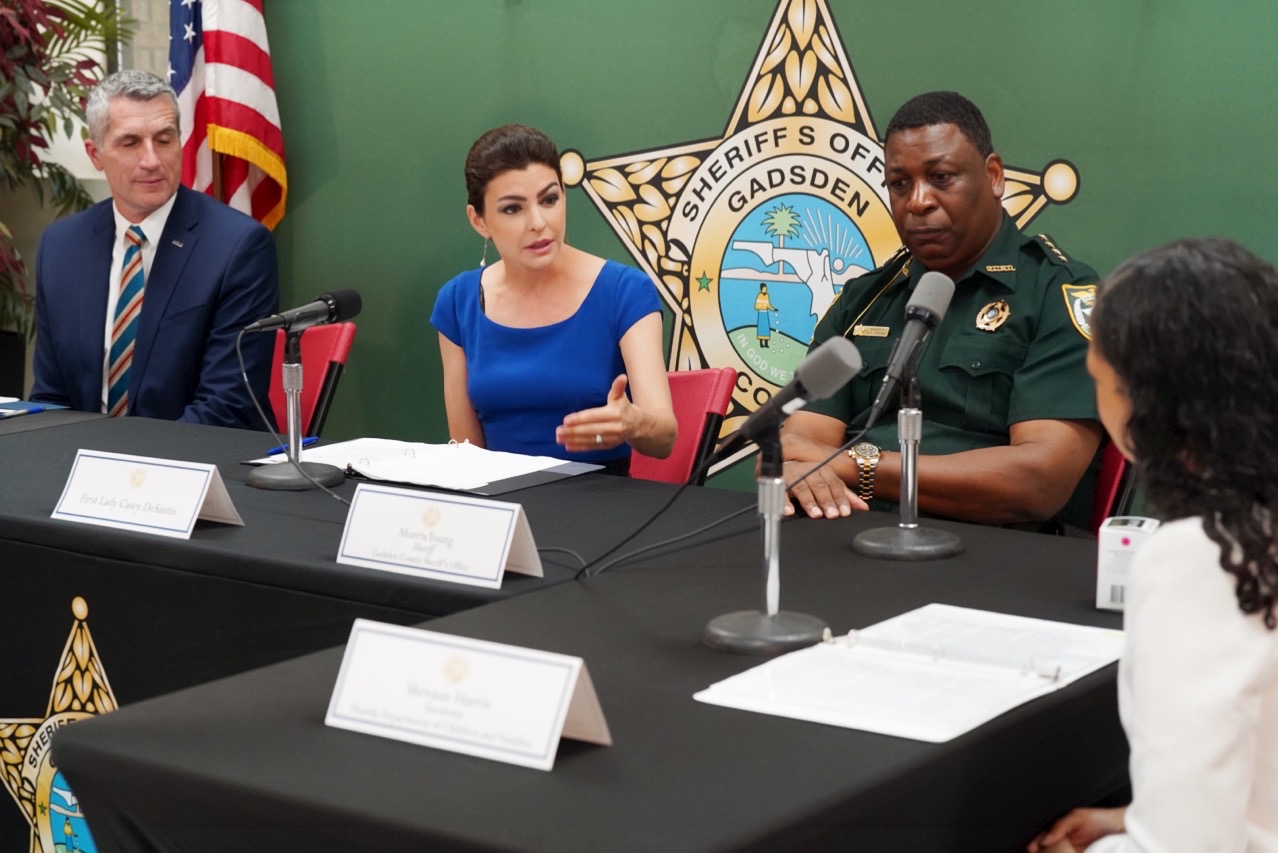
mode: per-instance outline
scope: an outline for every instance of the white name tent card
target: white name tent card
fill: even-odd
[[[722,706],[932,742],[946,742],[1034,698],[1048,694],[1120,658],[1124,632],[933,603],[806,649],[795,651],[714,684],[693,696],[696,700]]]
[[[543,577],[543,569],[528,522],[520,504],[361,483],[353,496],[336,562],[488,588],[500,588],[505,570]]]
[[[552,769],[561,736],[610,747],[612,738],[582,658],[359,619],[355,620],[327,712],[326,725],[542,770]]]
[[[197,518],[242,526],[243,522],[233,504],[215,464],[186,462],[81,449],[77,454],[62,494],[52,514],[52,518],[178,538],[189,538]]]

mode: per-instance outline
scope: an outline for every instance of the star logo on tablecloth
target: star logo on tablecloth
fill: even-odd
[[[709,139],[588,161],[580,152],[566,149],[560,161],[566,185],[582,187],[638,264],[655,282],[674,319],[668,368],[734,367],[740,377],[722,434],[726,434],[793,377],[818,319],[847,282],[885,262],[900,246],[887,201],[882,144],[826,0],[780,0],[723,132]],[[1007,167],[1004,206],[1022,229],[1050,202],[1065,204],[1076,195],[1079,179],[1074,165],[1058,159],[1039,172]],[[636,126],[654,117],[635,116]]]
[[[5,786],[31,826],[30,853],[53,853],[57,850],[95,851],[94,846],[78,802],[64,779],[50,761],[50,748],[53,734],[61,727],[94,715],[112,712],[118,707],[87,625],[88,606],[84,599],[78,596],[73,599],[72,610],[75,619],[55,675],[44,716],[35,718],[0,718],[0,771]]]

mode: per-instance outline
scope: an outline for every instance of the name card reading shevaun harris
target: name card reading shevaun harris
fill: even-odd
[[[80,449],[74,461],[66,485],[52,515],[56,519],[178,538],[189,538],[197,518],[235,525],[243,525],[215,465],[170,460]]]
[[[336,562],[468,585],[499,589],[506,570],[542,577],[543,570],[527,520],[520,504],[361,483],[353,496]]]
[[[611,736],[586,666],[582,658],[359,619],[355,620],[325,719],[326,725],[547,771],[552,769],[561,737],[611,746]]]

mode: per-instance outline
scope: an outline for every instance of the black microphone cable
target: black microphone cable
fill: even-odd
[[[574,577],[575,580],[593,576],[603,569],[590,572],[590,568],[632,540],[669,509],[695,479],[691,478],[679,487],[675,493],[645,521],[638,527],[607,550],[594,559],[583,564]]]
[[[673,504],[686,488],[684,483],[671,498],[637,529],[601,555],[582,567],[578,572],[575,579],[595,577],[613,566],[626,562],[646,553],[692,538],[751,511],[757,511],[757,506],[747,506],[721,517],[693,530],[631,551],[604,562],[600,562],[644,530]],[[806,479],[858,442],[868,430],[863,429],[822,460],[792,482],[786,484],[787,491]],[[711,539],[702,545],[717,540]]]

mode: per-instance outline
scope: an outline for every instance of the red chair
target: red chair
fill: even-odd
[[[302,356],[303,386],[300,398],[301,430],[303,436],[319,436],[323,426],[356,333],[356,324],[351,321],[310,327],[303,331],[300,343]],[[286,429],[287,413],[282,374],[284,355],[285,333],[282,329],[277,331],[269,396],[273,413],[280,431]]]
[[[1094,496],[1090,527],[1093,534],[1097,533],[1101,524],[1108,517],[1126,514],[1130,509],[1133,496],[1127,461],[1113,442],[1106,440],[1102,452],[1101,464]]]
[[[686,483],[714,450],[723,418],[727,412],[738,373],[734,368],[712,368],[699,370],[673,371],[668,374],[674,413],[678,427],[677,439],[670,455],[664,459],[656,459],[634,451],[631,458],[630,475],[635,478],[680,484]],[[701,486],[706,479],[703,471],[694,483]]]

